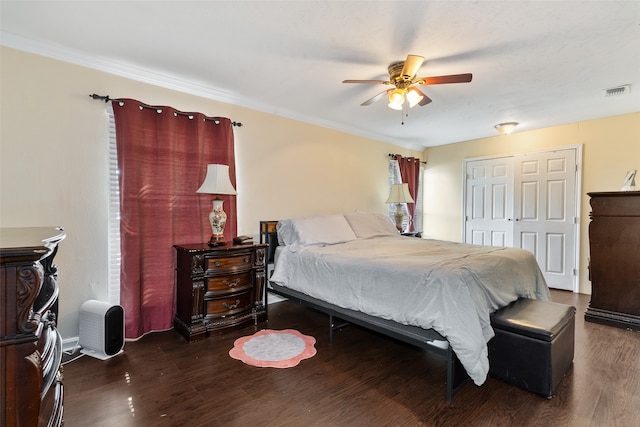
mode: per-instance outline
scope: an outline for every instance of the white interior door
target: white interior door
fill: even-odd
[[[577,169],[578,149],[571,148],[558,150],[523,154],[498,158],[471,160],[466,162],[464,242],[474,244],[525,248],[534,254],[549,286],[555,288],[569,290],[577,290],[577,197]]]
[[[575,201],[576,181],[576,150],[570,149],[555,151],[523,154],[515,157],[514,228],[513,246],[529,250],[534,254],[549,286],[560,289],[573,290],[575,270],[576,205]]]
[[[511,157],[466,162],[466,204],[465,243],[494,246],[513,246],[513,224],[511,220],[513,216],[513,162]]]

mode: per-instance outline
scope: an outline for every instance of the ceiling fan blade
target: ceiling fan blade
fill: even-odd
[[[394,90],[395,89],[390,88],[376,95],[362,103],[361,106],[366,106],[371,104],[377,101],[387,94]]]
[[[467,74],[447,75],[443,76],[427,77],[421,77],[416,80],[415,84],[428,85],[442,84],[457,83],[466,83],[472,80],[472,73],[465,73]]]
[[[343,80],[343,83],[354,83],[373,84],[391,84],[391,82],[390,81],[378,80]]]
[[[415,87],[411,87],[410,90],[415,92],[419,94],[422,98],[420,102],[418,102],[419,107],[420,106],[423,106],[428,104],[432,102],[432,100],[423,92],[417,88]]]
[[[423,99],[418,104],[418,105],[423,106],[428,104],[432,102],[432,99],[425,95]]]
[[[408,55],[404,63],[404,64],[401,76],[408,76],[410,79],[414,77],[424,61],[424,57],[416,55]]]

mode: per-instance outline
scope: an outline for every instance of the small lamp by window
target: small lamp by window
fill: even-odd
[[[396,227],[401,233],[403,231],[402,222],[403,216],[402,207],[402,203],[414,203],[414,199],[410,195],[407,183],[403,183],[399,184],[393,184],[388,198],[386,202],[388,204],[392,203],[396,203],[396,211],[395,215]]]
[[[217,195],[235,195],[237,194],[230,180],[229,173],[229,166],[218,164],[208,164],[206,176],[202,185],[198,188],[197,193],[213,194],[217,196],[213,201],[213,208],[209,215],[209,221],[212,231],[212,235],[208,246],[219,246],[227,244],[223,235],[226,222],[227,216],[223,209],[223,201]]]

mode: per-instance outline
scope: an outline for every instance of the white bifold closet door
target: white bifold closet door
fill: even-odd
[[[577,181],[578,173],[576,148],[564,149],[466,161],[465,216],[464,230],[466,243],[485,245],[516,247],[528,250],[534,254],[549,286],[558,289],[577,290],[577,214]]]

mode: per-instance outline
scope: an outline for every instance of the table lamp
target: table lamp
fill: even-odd
[[[395,216],[396,228],[401,232],[403,231],[402,222],[403,216],[402,207],[402,203],[414,203],[414,199],[410,195],[407,183],[403,183],[399,184],[393,184],[388,198],[386,202],[388,204],[392,203],[396,203],[396,209]]]
[[[209,221],[212,231],[212,235],[208,246],[219,246],[227,244],[223,234],[227,216],[223,209],[223,201],[217,195],[235,195],[237,194],[230,180],[229,173],[229,166],[218,164],[208,164],[206,176],[202,185],[198,188],[197,193],[213,194],[217,196],[213,201],[213,208],[209,215]]]

